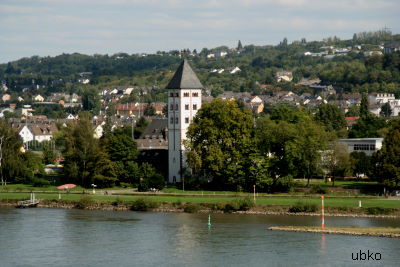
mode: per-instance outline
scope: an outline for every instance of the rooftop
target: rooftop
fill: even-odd
[[[203,86],[194,72],[186,59],[184,59],[178,68],[173,77],[169,83],[166,87],[166,89],[203,89]]]

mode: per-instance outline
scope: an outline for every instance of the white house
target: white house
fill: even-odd
[[[391,100],[390,99],[389,104],[391,108],[392,113],[391,116],[396,117],[400,115],[400,99],[393,99],[395,100]]]
[[[31,141],[35,140],[34,139],[34,136],[32,130],[27,126],[22,126],[24,127],[20,130],[19,134],[21,137],[24,143]]]
[[[34,101],[39,102],[43,102],[45,99],[39,94],[40,95],[36,95],[33,99]]]
[[[66,119],[69,120],[75,120],[78,118],[74,116],[75,115],[69,114]]]
[[[349,153],[356,151],[354,152],[364,152],[366,155],[371,156],[375,151],[380,150],[382,146],[383,138],[355,138],[353,139],[340,139],[339,141],[346,146],[348,154]]]
[[[235,68],[234,66],[234,68],[230,70],[230,74],[234,74],[241,71],[241,69],[240,68],[236,66]]]
[[[94,128],[94,135],[93,133],[94,138],[98,139],[102,137],[104,129],[103,130],[103,125],[101,124],[97,125]]]
[[[394,94],[386,93],[373,93],[368,95],[369,101],[372,104],[383,104],[388,102],[392,100],[395,100],[395,96]]]
[[[168,179],[170,183],[182,182],[182,170],[187,166],[186,162],[185,149],[183,142],[186,138],[186,133],[189,125],[195,116],[197,112],[201,107],[202,90],[203,86],[185,58],[180,65],[169,83],[166,87],[168,91],[168,164],[169,168]]]
[[[53,124],[27,124],[29,125],[25,125],[20,129],[19,134],[23,140],[24,143],[32,141],[36,141],[40,142],[45,141],[49,141],[53,138],[53,134],[58,131],[57,127]]]

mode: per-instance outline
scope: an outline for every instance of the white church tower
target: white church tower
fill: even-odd
[[[189,125],[192,121],[201,106],[201,99],[203,86],[185,58],[180,65],[166,88],[168,91],[168,168],[168,181],[171,183],[182,182],[182,178],[181,171],[187,166],[186,162],[186,158],[184,153],[185,149],[183,142],[186,138],[186,133]]]

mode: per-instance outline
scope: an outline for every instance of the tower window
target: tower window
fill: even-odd
[[[197,110],[197,104],[193,104],[193,110]]]
[[[185,110],[189,110],[189,104],[185,104]]]
[[[170,97],[174,97],[174,93],[172,91],[170,94]]]
[[[189,97],[189,93],[187,92],[186,91],[183,95],[185,96],[183,97]]]
[[[175,119],[175,124],[179,124],[178,123],[179,120],[177,116]]]
[[[197,93],[193,93],[192,96],[194,97],[198,97],[198,93],[196,92]]]
[[[171,111],[175,109],[174,108],[173,104],[170,104],[170,109]]]
[[[174,122],[174,118],[172,116],[170,119],[170,123],[173,124]]]
[[[189,118],[187,116],[185,119],[185,123],[189,123]]]
[[[179,110],[178,104],[175,105],[175,110]]]
[[[175,93],[175,96],[178,97],[179,97],[179,93]]]

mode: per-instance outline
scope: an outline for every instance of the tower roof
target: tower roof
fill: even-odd
[[[184,59],[176,71],[173,77],[169,83],[166,87],[166,89],[202,89],[203,87],[197,76],[192,69],[186,59]]]

